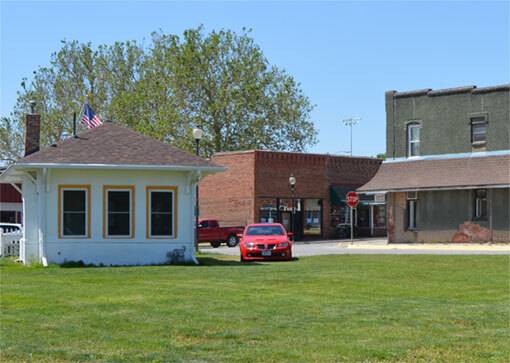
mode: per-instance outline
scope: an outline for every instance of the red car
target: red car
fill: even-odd
[[[292,260],[292,243],[289,238],[293,233],[287,233],[282,224],[265,224],[251,224],[246,227],[243,233],[239,235],[240,239],[240,251],[241,261],[262,260]]]

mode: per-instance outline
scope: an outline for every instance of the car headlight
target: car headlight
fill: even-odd
[[[278,246],[281,247],[287,247],[289,246],[289,242],[282,242],[281,244],[280,242]]]
[[[255,247],[255,243],[250,242],[246,242],[248,243],[245,243],[245,247],[248,248],[253,248]]]

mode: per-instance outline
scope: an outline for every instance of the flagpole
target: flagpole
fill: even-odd
[[[77,134],[76,127],[77,129],[76,120],[76,112],[74,112],[73,115],[73,137],[76,138],[77,138]]]
[[[84,107],[84,106],[86,102],[86,99],[85,102],[81,104],[78,114],[79,114],[81,118],[83,117]],[[76,131],[75,133],[76,137],[77,137]],[[76,128],[76,124],[75,122],[75,126]],[[76,116],[76,113],[75,114]]]

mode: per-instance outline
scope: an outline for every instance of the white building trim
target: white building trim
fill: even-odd
[[[428,155],[408,157],[392,158],[387,159],[382,163],[412,162],[424,160],[443,160],[452,159],[471,158],[482,157],[499,156],[503,156],[510,155],[510,149],[508,150],[484,151],[479,152],[461,153],[440,154],[434,155]]]

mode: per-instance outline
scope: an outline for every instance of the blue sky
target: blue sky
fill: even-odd
[[[349,149],[349,132],[340,120],[353,115],[361,115],[362,121],[354,130],[354,155],[374,155],[385,150],[385,125],[384,92],[391,89],[404,90],[472,85],[485,86],[510,82],[509,47],[509,2],[416,2],[412,1],[400,2],[267,2],[133,2],[78,2],[74,1],[30,2],[0,0],[0,115],[8,115],[14,104],[22,77],[29,77],[34,69],[47,64],[51,53],[59,49],[61,39],[90,41],[95,45],[121,40],[147,41],[151,32],[160,29],[168,33],[181,34],[185,29],[203,24],[206,30],[226,28],[238,31],[243,27],[253,28],[252,35],[271,63],[285,69],[295,77],[316,107],[312,118],[319,130],[319,143],[307,151],[326,153],[341,153]]]

